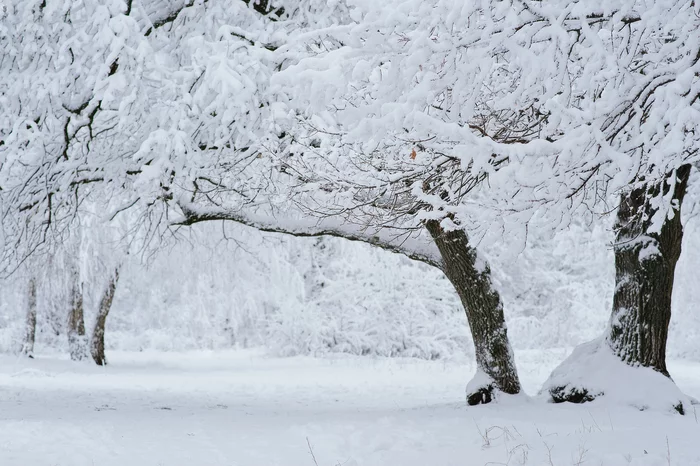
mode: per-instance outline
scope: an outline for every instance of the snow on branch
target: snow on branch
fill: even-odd
[[[148,29],[144,35],[149,36],[154,29],[160,28],[175,21],[183,10],[190,8],[194,6],[197,0],[191,0],[179,8],[171,12],[166,16],[159,19],[153,21],[151,28]],[[203,0],[204,4],[208,0]]]
[[[175,225],[192,225],[200,222],[220,220],[227,220],[251,227],[263,232],[279,233],[299,237],[315,237],[328,236],[342,238],[352,241],[363,242],[389,251],[407,256],[411,259],[425,263],[438,268],[443,267],[439,252],[431,241],[422,241],[417,235],[414,230],[404,231],[351,224],[338,217],[315,218],[311,217],[301,218],[287,218],[277,215],[269,215],[221,209],[204,208],[182,200],[178,203],[184,218],[174,221]]]
[[[146,31],[145,36],[149,36],[153,31],[173,22],[179,17],[180,13],[198,3],[196,0],[190,0],[190,1],[161,18],[155,20],[150,28]],[[267,17],[272,21],[277,21],[280,16],[284,14],[284,8],[282,7],[278,8],[270,5],[268,0],[253,0],[252,3],[252,9],[262,15]],[[251,0],[242,0],[245,4],[250,6]],[[131,4],[129,2],[127,16],[131,10]],[[201,4],[207,3],[208,0],[202,0]],[[274,17],[271,13],[275,13]]]

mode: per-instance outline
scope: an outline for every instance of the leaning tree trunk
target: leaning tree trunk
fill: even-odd
[[[36,329],[37,307],[37,299],[36,280],[33,276],[29,281],[28,288],[27,314],[26,319],[25,335],[22,348],[22,353],[32,359],[33,357]]]
[[[426,227],[437,245],[443,260],[442,270],[455,288],[465,309],[475,348],[477,368],[489,378],[470,388],[467,397],[468,404],[473,405],[491,402],[495,391],[516,395],[521,389],[513,354],[507,334],[502,302],[498,293],[492,286],[489,265],[477,266],[477,251],[469,244],[467,235],[463,230],[445,231],[441,228],[439,221],[431,220],[426,222]]]
[[[617,356],[629,365],[649,367],[669,377],[666,365],[666,348],[671,312],[671,303],[676,263],[680,257],[683,232],[680,211],[691,169],[690,165],[684,165],[668,178],[672,186],[665,182],[662,186],[652,186],[636,189],[622,197],[617,217],[615,251],[616,284],[608,343]],[[677,208],[672,218],[665,218],[659,231],[652,231],[652,218],[657,212],[649,203],[650,198],[669,194],[670,189],[674,189],[673,198]]]
[[[83,289],[78,270],[73,270],[71,278],[72,282],[71,285],[70,306],[68,324],[68,339],[70,356],[72,360],[78,361],[87,358],[87,343],[85,333],[83,299]]]
[[[106,320],[112,304],[119,276],[119,269],[118,267],[110,278],[107,286],[103,293],[99,306],[96,322],[93,331],[91,342],[91,356],[97,365],[106,365],[105,348],[104,337]]]

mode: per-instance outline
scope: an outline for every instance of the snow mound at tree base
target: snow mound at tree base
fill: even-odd
[[[633,367],[621,361],[611,350],[603,337],[576,347],[571,355],[556,368],[542,387],[540,393],[550,397],[551,401],[557,403],[563,402],[582,403],[595,401],[617,406],[626,405],[632,406],[642,411],[649,410],[677,412],[684,415],[691,407],[691,399],[680,391],[673,380],[648,367]]]

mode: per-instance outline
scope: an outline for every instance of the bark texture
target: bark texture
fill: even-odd
[[[105,346],[104,339],[106,320],[110,310],[114,297],[119,276],[119,270],[118,267],[110,278],[107,286],[101,298],[91,341],[91,356],[97,365],[106,365],[107,361],[105,355]]]
[[[70,305],[68,323],[68,339],[70,356],[72,360],[79,361],[87,358],[87,342],[85,332],[83,301],[83,288],[80,279],[78,270],[72,272],[72,285],[70,299]]]
[[[671,312],[672,295],[676,264],[680,256],[683,231],[681,220],[681,207],[691,169],[690,165],[683,165],[673,173],[661,184],[649,184],[622,195],[616,222],[616,242],[614,246],[616,281],[609,332],[605,342],[619,359],[630,366],[648,367],[670,378],[666,363],[666,349]],[[548,389],[553,401],[581,403],[589,401],[605,393],[591,394],[585,386],[565,384]],[[666,197],[672,195],[676,209],[672,218],[665,218],[659,231],[652,230],[652,218],[658,211],[650,201],[660,195]],[[684,415],[683,402],[672,407]]]
[[[616,284],[611,321],[611,328],[608,340],[613,351],[627,364],[649,367],[669,377],[666,365],[666,348],[671,312],[672,295],[676,263],[680,257],[683,232],[680,211],[691,169],[690,165],[684,165],[669,177],[672,186],[667,183],[636,189],[622,197],[617,216],[615,254]],[[657,212],[649,203],[649,198],[661,195],[669,195],[671,190],[678,208],[672,219],[666,218],[659,232],[650,231],[653,215]]]
[[[33,358],[33,354],[35,341],[37,312],[37,298],[36,279],[32,277],[29,281],[27,292],[28,293],[27,310],[25,333],[22,349],[22,353],[28,357]]]
[[[502,302],[499,295],[492,285],[489,266],[485,264],[480,268],[477,264],[477,251],[469,244],[467,234],[462,230],[444,231],[437,220],[426,221],[426,227],[437,245],[443,260],[442,270],[455,288],[465,309],[475,347],[477,367],[490,378],[489,382],[467,394],[467,400],[470,405],[487,403],[492,400],[495,390],[510,394],[518,394],[521,389],[513,354],[507,334]]]

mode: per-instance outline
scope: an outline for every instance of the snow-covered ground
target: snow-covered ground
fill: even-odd
[[[0,466],[128,466],[283,465],[287,466],[452,465],[579,465],[691,466],[700,464],[700,424],[693,411],[685,416],[595,403],[584,405],[554,405],[523,396],[506,399],[495,405],[467,408],[464,402],[464,386],[474,370],[469,361],[433,361],[355,357],[311,358],[270,358],[253,351],[180,353],[111,353],[109,367],[103,368],[43,355],[32,360],[0,355]],[[519,351],[518,362],[527,392],[534,395],[553,367],[564,358],[566,350]],[[688,394],[700,398],[700,363],[670,361],[670,369],[680,387]]]

